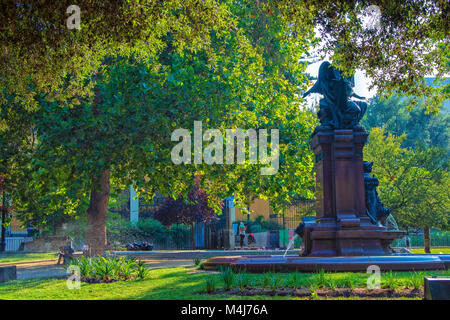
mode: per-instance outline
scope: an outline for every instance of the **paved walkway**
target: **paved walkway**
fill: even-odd
[[[17,278],[18,280],[38,278],[50,277],[54,278],[65,277],[66,275],[66,270],[60,265],[53,264],[51,265],[43,265],[23,266],[17,267]]]

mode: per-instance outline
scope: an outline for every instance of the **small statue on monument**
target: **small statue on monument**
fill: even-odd
[[[381,225],[385,225],[386,218],[390,215],[390,209],[384,207],[378,195],[377,189],[376,189],[379,184],[379,180],[374,176],[369,175],[372,171],[373,162],[367,162],[363,162],[364,176],[365,193],[366,207],[366,212],[369,217],[374,224]]]
[[[315,132],[320,130],[343,129],[352,129],[356,131],[365,131],[364,127],[359,123],[367,108],[367,102],[363,101],[357,101],[351,100],[351,96],[361,100],[365,100],[365,98],[358,95],[353,91],[354,83],[354,77],[344,77],[339,70],[333,67],[329,62],[324,61],[319,68],[318,81],[302,96],[305,97],[312,93],[318,93],[323,96],[320,101],[318,115],[321,125],[316,128]]]

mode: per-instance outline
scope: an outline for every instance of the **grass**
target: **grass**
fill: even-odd
[[[18,280],[0,284],[0,299],[24,299],[28,300],[43,299],[72,299],[76,300],[83,299],[89,300],[96,299],[130,299],[134,300],[157,299],[171,300],[184,299],[218,299],[222,300],[231,299],[301,299],[296,297],[282,296],[253,296],[249,297],[226,294],[211,295],[206,293],[207,285],[210,290],[224,289],[225,285],[222,273],[201,272],[193,267],[176,267],[178,268],[155,269],[150,270],[150,279],[93,284],[81,283],[81,289],[67,289],[65,279],[42,279]],[[240,274],[241,280],[237,279],[231,283],[231,288],[237,288],[248,285],[259,287],[266,282],[267,287],[282,286],[291,286],[304,287],[309,285],[316,286],[320,283],[326,287],[331,286],[341,287],[350,284],[356,287],[365,287],[368,274],[363,273],[270,273],[268,274]],[[390,275],[382,274],[381,285],[394,281],[391,277],[395,277],[395,285],[411,287],[423,283],[423,276],[442,275],[449,275],[450,271],[440,272],[399,272]],[[230,281],[228,275],[226,281]]]
[[[54,259],[58,258],[57,257],[57,252],[47,252],[45,253],[4,253],[0,254],[0,264],[7,263],[25,262],[41,260]]]
[[[450,254],[450,248],[448,247],[444,247],[442,248],[431,248],[431,253],[437,254],[441,253],[446,254]],[[423,254],[425,253],[424,248],[413,248],[410,250],[414,253],[418,253]]]

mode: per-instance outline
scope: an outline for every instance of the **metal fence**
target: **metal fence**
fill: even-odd
[[[450,247],[450,232],[444,232],[442,233],[431,233],[430,235],[431,247]],[[424,247],[424,239],[423,234],[409,234],[410,242],[410,247]],[[400,239],[393,240],[393,247],[402,247],[406,246],[405,238]]]
[[[34,240],[30,237],[5,237],[5,242],[6,246],[5,247],[5,251],[19,251],[20,248],[22,243],[31,241]]]
[[[288,245],[290,240],[294,235],[294,231],[301,222],[303,217],[307,216],[311,216],[315,214],[315,200],[309,199],[298,199],[285,209],[279,214],[275,214],[271,215],[271,221],[276,223],[272,225],[279,225],[279,231],[278,240],[272,240],[270,247],[275,248],[278,242],[280,248],[286,248]],[[301,242],[301,239],[296,239],[296,246],[299,246]],[[271,230],[272,238],[276,237],[275,234],[275,230]]]

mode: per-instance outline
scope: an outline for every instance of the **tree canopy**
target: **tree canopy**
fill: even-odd
[[[80,12],[80,29],[69,29],[66,23],[71,14],[66,12],[72,2],[43,0],[38,1],[22,0],[3,3],[0,12],[1,30],[0,37],[0,54],[1,86],[18,99],[34,104],[33,94],[29,90],[30,83],[40,91],[52,93],[55,98],[61,101],[81,92],[92,93],[93,83],[86,88],[85,82],[95,74],[106,56],[136,54],[142,57],[152,57],[168,46],[164,38],[171,35],[175,47],[180,52],[186,49],[206,51],[212,63],[216,57],[210,49],[211,33],[226,34],[243,24],[253,32],[253,44],[257,43],[267,53],[282,42],[267,36],[266,29],[273,17],[279,17],[278,22],[288,26],[293,37],[308,38],[315,26],[323,39],[322,52],[331,56],[334,64],[351,73],[357,68],[364,70],[378,88],[380,93],[387,94],[400,91],[412,96],[427,98],[426,108],[436,113],[438,104],[448,97],[448,91],[426,85],[424,75],[436,73],[441,78],[448,70],[449,43],[448,38],[449,22],[447,18],[449,3],[444,0],[420,1],[382,1],[360,0],[356,1],[308,0],[291,1],[279,0],[256,1],[174,0],[157,1],[129,0],[113,1],[83,0],[77,2]],[[367,27],[364,20],[371,12],[379,15],[374,27]],[[244,10],[246,15],[237,15],[238,10]]]
[[[376,95],[370,102],[365,115],[361,122],[369,131],[373,128],[378,127],[382,127],[388,132],[396,136],[406,135],[401,147],[410,148],[415,148],[420,145],[427,147],[437,147],[450,150],[450,117],[447,111],[443,110],[438,114],[427,114],[423,106],[423,102],[415,104],[412,108],[409,108],[410,102],[407,97],[393,96],[388,99],[382,99]]]

